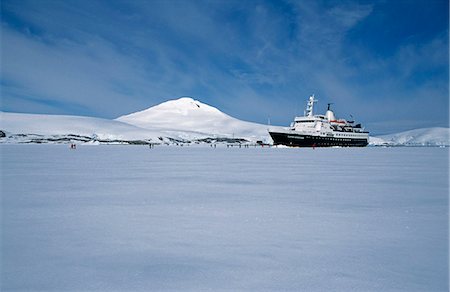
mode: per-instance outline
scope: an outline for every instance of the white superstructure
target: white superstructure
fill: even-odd
[[[354,124],[354,121],[348,121],[344,119],[337,119],[329,103],[325,115],[314,115],[314,105],[317,101],[314,95],[311,95],[308,100],[304,116],[295,117],[294,121],[289,128],[284,130],[270,131],[269,132],[273,139],[275,144],[286,144],[296,146],[312,146],[316,145],[321,146],[366,146],[368,143],[369,133],[362,128],[360,124]]]
[[[310,95],[307,105],[305,116],[295,117],[294,121],[291,125],[291,129],[290,130],[312,135],[332,137],[349,138],[368,138],[368,133],[364,131],[360,124],[354,125],[354,121],[348,121],[344,119],[337,119],[331,109],[330,104],[328,104],[328,108],[325,115],[314,115],[313,108],[314,110],[314,105],[317,101],[313,95]]]

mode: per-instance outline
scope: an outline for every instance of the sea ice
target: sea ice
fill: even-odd
[[[448,148],[332,148],[322,149],[173,147],[113,146],[81,146],[71,151],[67,145],[1,145],[1,290],[85,290],[156,290],[349,291],[415,291],[448,291]]]

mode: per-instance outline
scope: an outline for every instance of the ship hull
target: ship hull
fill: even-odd
[[[344,147],[364,147],[368,145],[368,138],[342,138],[328,137],[308,135],[299,133],[295,133],[273,132],[269,131],[269,133],[272,138],[274,145],[282,145],[294,147],[333,147],[337,146]]]

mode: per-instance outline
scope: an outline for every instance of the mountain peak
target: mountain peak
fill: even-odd
[[[208,116],[221,116],[226,115],[220,111],[216,108],[209,105],[203,103],[190,97],[182,97],[177,99],[167,101],[141,111],[137,112],[117,118],[117,120],[128,121],[134,120],[135,121],[145,121],[154,120],[155,118],[180,117],[194,116],[206,118]]]
[[[181,97],[177,99],[167,101],[167,102],[182,103],[193,103],[200,102],[191,97],[185,96],[183,97]]]
[[[200,108],[203,106],[201,105],[208,106],[190,97],[180,97],[180,98],[164,102],[154,107],[160,107],[178,109],[193,109]]]
[[[231,118],[216,108],[189,97],[183,97],[176,99],[167,101],[144,110],[117,118],[117,120],[139,126],[141,127],[156,126],[167,128],[175,127],[176,128],[188,125],[193,126],[189,129],[195,129],[195,126],[198,126],[225,120],[231,119]],[[198,131],[203,127],[199,127]]]
[[[228,136],[240,135],[243,137],[254,136],[254,133],[258,133],[258,140],[260,136],[267,136],[267,131],[266,126],[242,121],[229,116],[218,109],[212,106],[203,103],[190,97],[182,97],[177,99],[167,101],[142,111],[119,117],[116,120],[143,128],[157,128],[171,130],[179,130],[217,135]]]

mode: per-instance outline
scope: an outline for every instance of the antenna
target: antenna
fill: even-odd
[[[335,103],[328,103],[327,106],[327,110],[331,110],[331,105]]]
[[[315,102],[316,104],[317,100],[315,100],[314,94],[310,96],[308,101],[307,104],[305,115],[305,116],[312,117],[313,117],[313,107]]]

